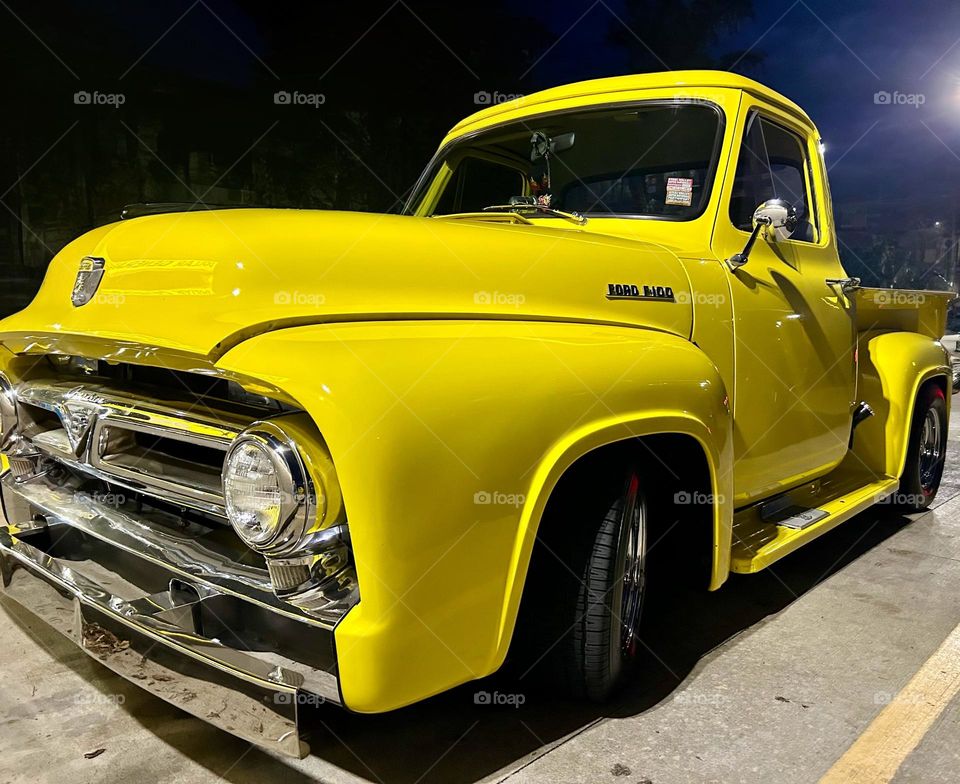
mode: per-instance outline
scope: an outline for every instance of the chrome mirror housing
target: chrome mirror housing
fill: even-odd
[[[775,241],[789,239],[795,231],[798,223],[797,211],[795,207],[783,199],[772,199],[766,201],[758,207],[753,216],[753,225],[756,229],[758,225],[764,228],[765,237],[770,241]]]
[[[767,241],[774,242],[790,238],[796,229],[798,222],[797,212],[795,207],[782,199],[772,199],[764,202],[755,210],[752,221],[753,230],[743,250],[727,259],[727,264],[731,270],[735,271],[747,263],[749,255],[758,236],[762,231]]]

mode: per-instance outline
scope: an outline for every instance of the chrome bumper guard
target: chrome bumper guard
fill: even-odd
[[[0,569],[4,594],[78,644],[88,654],[131,682],[176,706],[247,741],[290,756],[303,757],[309,750],[299,735],[298,712],[301,705],[340,701],[331,629],[270,604],[269,582],[261,586],[241,568],[225,569],[188,550],[188,541],[163,543],[179,553],[177,565],[158,557],[158,542],[114,516],[90,501],[79,512],[70,492],[36,482],[20,483],[8,473],[1,482],[8,525],[0,527]],[[31,509],[31,519],[24,519],[23,510]],[[291,650],[303,655],[290,659]]]

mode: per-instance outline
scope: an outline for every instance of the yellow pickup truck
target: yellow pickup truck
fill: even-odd
[[[618,77],[560,87],[485,109],[459,123],[443,141],[400,215],[287,210],[142,207],[69,243],[53,260],[32,305],[0,323],[0,450],[6,455],[0,552],[4,593],[62,631],[104,664],[178,706],[254,742],[294,755],[306,753],[296,718],[304,705],[324,701],[358,712],[386,712],[493,673],[523,644],[574,694],[603,700],[628,676],[642,643],[655,646],[657,634],[643,619],[644,596],[671,589],[669,580],[692,575],[705,590],[719,590],[730,573],[757,573],[875,503],[922,510],[938,491],[947,440],[951,364],[941,344],[949,293],[864,289],[842,268],[819,134],[801,107],[754,81],[727,73],[700,71]],[[681,534],[679,549],[658,546],[670,531]]]

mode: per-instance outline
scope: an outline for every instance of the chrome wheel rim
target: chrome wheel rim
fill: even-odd
[[[942,458],[942,442],[940,417],[935,409],[931,408],[926,413],[921,433],[921,439],[919,453],[919,471],[921,485],[925,491],[930,491],[935,485],[938,471]]]
[[[633,473],[628,481],[621,524],[626,530],[625,545],[626,549],[620,599],[621,617],[621,654],[631,656],[635,653],[645,585],[645,564],[646,548],[643,504],[640,497],[639,486],[639,477]]]

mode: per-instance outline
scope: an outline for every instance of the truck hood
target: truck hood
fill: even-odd
[[[358,213],[259,209],[189,212],[149,216],[101,227],[68,244],[52,261],[37,297],[26,309],[0,322],[0,341],[13,350],[57,350],[75,338],[158,348],[214,359],[253,334],[300,324],[367,320],[486,319],[578,321],[648,327],[690,337],[692,309],[688,279],[675,251],[653,243],[589,233],[567,224],[555,227]],[[86,304],[74,307],[70,298],[84,256],[103,258],[104,272],[95,296]],[[614,291],[641,291],[645,285],[674,296],[644,299],[610,296]]]

